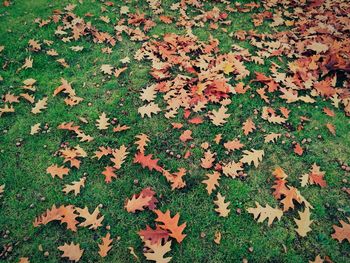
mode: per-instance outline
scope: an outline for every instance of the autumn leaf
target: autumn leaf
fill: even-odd
[[[309,231],[310,232],[312,230],[310,227],[310,226],[313,221],[314,220],[310,220],[310,212],[309,208],[305,208],[304,212],[298,212],[300,217],[300,219],[294,219],[294,220],[297,225],[296,231],[301,237],[305,237]]]
[[[302,147],[301,147],[299,143],[296,143],[294,146],[294,151],[297,155],[301,156],[302,155],[304,151]]]
[[[320,186],[321,187],[326,187],[327,185],[326,181],[324,179],[325,172],[322,172],[319,167],[315,162],[312,166],[311,170],[309,174],[309,183],[311,184],[315,184]]]
[[[112,182],[112,178],[117,178],[117,176],[114,172],[117,170],[114,167],[110,166],[106,166],[103,172],[102,171],[102,175],[106,176],[105,177],[105,181],[106,183],[110,183]]]
[[[112,75],[113,73],[113,68],[114,70],[113,66],[107,64],[103,64],[102,66],[101,64],[100,70],[105,74]]]
[[[280,193],[280,194],[284,196],[282,200],[280,201],[283,205],[283,211],[287,211],[291,208],[294,209],[294,205],[293,201],[295,201],[299,203],[302,203],[302,200],[300,195],[296,188],[292,187],[286,187],[286,188],[281,190]]]
[[[99,250],[98,254],[102,257],[106,257],[108,253],[111,249],[112,248],[111,244],[113,240],[113,239],[110,238],[110,233],[107,233],[105,237],[102,238],[102,243],[100,244],[98,244]]]
[[[37,101],[37,102],[34,107],[33,107],[31,111],[33,114],[37,114],[41,113],[42,110],[48,108],[46,107],[47,105],[47,100],[48,98],[46,97],[42,99]]]
[[[193,139],[191,135],[192,135],[192,131],[190,130],[186,130],[181,134],[179,139],[183,142],[185,142],[189,140]]]
[[[127,153],[127,148],[123,145],[118,149],[116,149],[112,151],[112,154],[113,158],[111,158],[111,160],[114,164],[113,167],[118,170],[119,168],[120,170],[121,166],[125,161],[125,159],[129,153],[128,151]]]
[[[56,176],[60,178],[61,179],[63,179],[63,176],[68,174],[70,170],[70,169],[63,166],[60,166],[60,167],[55,164],[54,164],[50,166],[49,166],[46,171],[47,173],[51,174],[52,178],[54,178]]]
[[[145,149],[146,145],[147,147],[148,142],[150,142],[149,137],[145,134],[141,133],[141,134],[134,136],[138,139],[135,143],[137,146],[137,150],[142,153],[144,153]]]
[[[256,129],[256,127],[252,119],[250,118],[248,118],[243,124],[243,130],[245,135],[247,135],[252,132]]]
[[[215,171],[215,172],[211,174],[207,174],[205,175],[209,178],[207,179],[202,181],[202,183],[207,185],[206,188],[209,195],[211,194],[213,190],[215,190],[218,185],[219,187],[219,182],[221,174],[220,173]]]
[[[228,121],[225,120],[231,115],[226,113],[228,109],[223,106],[222,106],[218,109],[220,110],[213,110],[209,116],[209,117],[212,121],[212,123],[216,126],[221,126]]]
[[[96,125],[99,130],[105,130],[109,128],[107,127],[111,124],[107,121],[109,121],[109,118],[107,118],[106,114],[103,112],[96,121]]]
[[[155,229],[153,229],[147,225],[145,230],[140,230],[138,233],[142,240],[148,240],[152,243],[150,244],[160,244],[164,239],[165,243],[167,241],[169,236],[169,232],[168,231],[161,228],[157,225]]]
[[[276,218],[279,220],[280,220],[283,214],[283,211],[277,208],[273,208],[267,204],[266,207],[261,206],[258,202],[255,202],[256,206],[256,208],[248,208],[247,211],[252,214],[254,215],[254,219],[258,219],[258,222],[261,223],[268,219],[268,226],[270,226]]]
[[[243,155],[244,154],[240,161],[240,162],[245,163],[249,165],[251,165],[251,163],[254,163],[254,166],[257,168],[262,159],[264,155],[264,150],[259,150],[251,149],[250,151],[246,150],[243,151]]]
[[[141,195],[132,195],[134,196],[130,199],[127,199],[125,206],[124,206],[128,213],[134,213],[137,211],[143,211],[149,204],[152,198],[152,196],[150,196],[139,194]]]
[[[141,164],[142,167],[145,168],[147,167],[151,172],[153,169],[159,172],[162,172],[163,169],[157,164],[159,159],[152,159],[153,155],[151,154],[145,156],[143,153],[139,152],[135,155],[133,162]]]
[[[156,114],[162,110],[158,107],[158,104],[153,103],[155,102],[151,102],[148,104],[138,108],[138,113],[144,118],[146,114],[148,116],[146,117],[151,117],[152,114]]]
[[[88,209],[86,206],[84,209],[78,208],[76,208],[76,210],[80,217],[85,219],[85,221],[80,223],[79,226],[85,227],[89,227],[89,229],[91,229],[95,230],[99,227],[102,226],[102,222],[104,218],[104,216],[100,216],[99,213],[99,207],[96,207],[92,214],[90,214]]]
[[[341,226],[341,227],[334,225],[333,226],[335,232],[332,234],[332,238],[337,240],[341,243],[344,239],[348,241],[350,244],[350,224],[345,222],[346,221],[340,220],[339,222]],[[348,222],[350,222],[350,218],[346,218],[348,219]]]
[[[54,204],[51,209],[47,209],[46,212],[45,212],[36,218],[35,219],[33,223],[34,227],[37,227],[41,225],[45,225],[51,222],[56,220],[61,221],[62,224],[65,223],[67,224],[67,229],[69,229],[73,231],[73,232],[77,231],[77,227],[76,226],[79,222],[75,219],[79,216],[75,213],[76,211],[74,207],[75,206],[69,205],[65,206],[63,205],[57,208]]]
[[[31,130],[30,134],[33,135],[37,134],[41,129],[40,127],[41,123],[38,123],[34,124],[32,127],[31,125]]]
[[[151,242],[147,240],[145,240],[145,246],[149,248],[150,248],[151,251],[149,252],[145,252],[144,255],[145,256],[147,260],[154,261],[157,263],[165,263],[169,262],[172,258],[170,257],[166,257],[165,259],[165,254],[171,251],[171,241],[166,242],[164,245],[160,244],[151,244]]]
[[[228,209],[228,207],[230,204],[230,202],[226,202],[225,204],[225,197],[223,196],[219,193],[217,193],[217,200],[214,200],[214,202],[217,206],[217,208],[215,208],[215,211],[218,212],[220,217],[227,217],[230,211],[230,209]]]
[[[237,174],[242,171],[243,171],[242,163],[240,162],[237,163],[233,161],[230,162],[222,166],[222,170],[225,176],[229,176],[233,178],[240,176]]]
[[[66,194],[71,193],[69,192],[74,192],[75,197],[76,196],[80,193],[81,187],[85,187],[85,185],[86,177],[82,177],[79,181],[75,181],[71,184],[66,184],[63,190],[62,191]]]
[[[64,257],[67,258],[72,261],[77,262],[79,261],[82,255],[83,255],[84,249],[80,249],[80,245],[78,244],[75,245],[73,242],[70,244],[66,243],[63,245],[58,247],[59,250],[65,253],[60,257]]]
[[[229,151],[233,151],[241,149],[243,146],[244,148],[244,144],[241,143],[240,140],[236,139],[235,140],[227,141],[228,142],[224,143],[224,147]]]
[[[177,240],[178,243],[181,243],[182,241],[186,236],[187,235],[182,233],[186,226],[186,223],[181,224],[183,225],[178,225],[179,218],[180,216],[178,212],[173,218],[172,218],[170,214],[170,211],[168,210],[164,213],[159,210],[154,210],[155,214],[156,212],[157,217],[154,221],[163,223],[163,225],[159,225],[162,229],[170,231],[169,235]]]
[[[204,158],[201,158],[201,167],[206,168],[204,169],[208,169],[212,167],[213,165],[214,160],[215,162],[215,153],[211,153],[211,151],[209,150],[204,153]]]

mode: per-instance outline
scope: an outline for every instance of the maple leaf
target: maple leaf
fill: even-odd
[[[160,228],[157,224],[156,229],[153,229],[147,225],[146,224],[146,229],[142,230],[141,229],[138,233],[140,237],[144,240],[148,240],[152,243],[150,244],[160,244],[164,239],[165,243],[167,241],[169,236],[169,232],[168,231],[161,228]]]
[[[159,210],[154,210],[154,211],[158,217],[154,221],[163,223],[163,225],[158,225],[163,229],[170,231],[169,235],[177,240],[178,243],[181,243],[182,241],[186,236],[187,235],[182,233],[186,226],[186,223],[181,224],[183,225],[178,225],[179,218],[180,216],[178,212],[173,218],[171,218],[170,211],[168,210],[164,213]]]
[[[98,244],[99,250],[98,254],[102,257],[106,257],[108,253],[111,249],[112,248],[111,244],[113,240],[113,239],[110,238],[110,233],[107,233],[105,237],[102,238],[102,244]]]
[[[250,118],[248,118],[243,124],[243,130],[245,135],[247,135],[252,132],[256,129],[256,127],[252,119]]]
[[[266,207],[261,206],[258,202],[255,202],[256,206],[256,208],[248,208],[247,211],[252,214],[254,215],[254,220],[258,219],[259,224],[260,223],[264,222],[264,220],[268,219],[268,226],[270,226],[276,218],[279,220],[280,220],[283,214],[283,211],[277,208],[273,208],[267,204]]]
[[[300,217],[300,219],[294,219],[294,220],[297,225],[296,231],[301,237],[305,237],[309,231],[310,232],[312,230],[310,227],[310,226],[313,221],[314,220],[310,220],[310,212],[309,208],[305,208],[304,212],[298,212]]]
[[[145,240],[145,246],[151,249],[151,252],[145,252],[144,255],[145,256],[147,260],[155,261],[157,263],[165,263],[169,262],[172,258],[170,257],[166,257],[165,259],[165,254],[171,251],[171,241],[166,242],[164,245],[160,244],[151,244],[151,242],[147,240]]]
[[[229,215],[230,209],[228,209],[228,207],[230,204],[230,202],[226,202],[225,204],[225,197],[223,196],[219,193],[217,193],[217,200],[214,200],[214,202],[217,206],[217,208],[215,208],[215,211],[218,212],[220,217],[227,217]]]
[[[241,143],[239,139],[234,139],[236,140],[226,141],[228,142],[224,143],[224,147],[229,151],[233,151],[241,149],[243,146],[244,148],[244,144]]]
[[[59,250],[65,253],[60,257],[65,257],[72,261],[77,262],[78,262],[83,254],[84,250],[85,249],[80,249],[80,245],[78,244],[75,245],[73,242],[70,244],[66,243],[63,245],[58,247]]]
[[[138,139],[135,143],[137,146],[137,150],[142,153],[144,153],[145,148],[147,145],[149,141],[150,143],[149,137],[145,134],[141,133],[141,134],[134,136]]]
[[[93,213],[91,214],[90,214],[88,209],[86,206],[84,209],[78,208],[76,208],[77,213],[78,211],[79,216],[85,219],[86,220],[78,225],[84,227],[89,227],[89,229],[91,229],[95,230],[99,227],[102,226],[102,222],[104,218],[104,216],[100,216],[99,213],[99,207],[96,207]]]
[[[104,171],[102,172],[102,175],[106,176],[105,177],[105,181],[106,183],[110,183],[112,182],[112,178],[117,178],[117,176],[114,172],[116,169],[114,167],[110,166],[106,166]]]
[[[209,117],[212,121],[213,124],[217,126],[221,126],[228,121],[224,120],[230,116],[230,114],[226,114],[227,110],[228,109],[223,106],[222,106],[218,109],[220,110],[212,110],[211,115],[209,115]]]
[[[347,240],[350,244],[350,224],[345,222],[346,221],[340,220],[339,222],[341,225],[341,227],[334,225],[333,226],[335,232],[331,235],[333,239],[335,239],[339,241],[341,243],[344,239]],[[348,219],[348,222],[350,222],[350,218],[346,218]]]
[[[33,108],[32,108],[31,112],[34,114],[42,113],[41,112],[42,110],[48,108],[46,107],[47,105],[47,100],[48,98],[46,97],[42,99],[37,101],[37,102]]]
[[[105,130],[109,128],[107,127],[111,124],[108,122],[109,118],[107,118],[106,114],[103,112],[96,121],[96,125],[99,130]]]
[[[204,169],[208,169],[212,167],[213,165],[214,160],[215,162],[215,153],[211,153],[211,151],[209,150],[204,153],[204,158],[201,158],[201,167],[206,168]]]
[[[151,117],[152,114],[156,114],[161,111],[161,110],[158,105],[153,102],[150,102],[150,103],[138,108],[138,113],[144,118],[145,115],[147,115],[147,117]]]
[[[163,169],[157,163],[159,159],[152,159],[152,156],[154,155],[150,154],[145,156],[143,153],[140,152],[136,153],[133,162],[136,163],[140,163],[143,168],[147,167],[151,172],[153,169],[159,172],[162,172]]]
[[[264,150],[259,150],[251,149],[250,151],[246,150],[243,151],[243,155],[244,154],[240,161],[240,162],[245,163],[249,165],[251,165],[251,163],[254,163],[254,166],[257,168],[264,155]]]
[[[211,194],[213,190],[215,190],[218,185],[219,187],[219,182],[221,174],[220,173],[215,171],[215,172],[211,174],[207,174],[205,175],[209,178],[207,179],[202,181],[202,183],[207,185],[206,188],[209,195]]]
[[[64,189],[62,191],[66,194],[67,194],[73,191],[75,196],[76,196],[80,193],[81,187],[84,187],[85,185],[86,177],[82,177],[79,181],[74,181],[72,184],[68,185],[70,184],[65,185]]]
[[[133,195],[133,197],[131,199],[127,199],[125,206],[124,206],[128,213],[134,213],[138,210],[139,211],[143,211],[145,207],[147,207],[149,204],[152,198],[152,196],[145,196],[141,194],[139,195]]]
[[[54,178],[56,176],[60,178],[61,179],[63,179],[63,176],[68,174],[70,170],[70,169],[63,166],[60,166],[60,167],[55,164],[54,164],[50,166],[49,166],[46,171],[47,173],[51,174],[52,178]]]

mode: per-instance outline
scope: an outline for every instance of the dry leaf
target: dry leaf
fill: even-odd
[[[262,207],[258,202],[255,202],[255,203],[257,207],[255,208],[248,208],[247,211],[252,214],[254,215],[254,219],[258,219],[259,224],[260,223],[264,221],[266,219],[268,219],[268,226],[270,226],[276,218],[279,220],[280,220],[283,214],[283,211],[277,208],[273,208],[267,204],[266,207]]]
[[[64,252],[62,256],[60,257],[65,257],[72,261],[77,262],[78,262],[83,254],[84,250],[85,249],[80,249],[80,245],[79,244],[75,245],[73,242],[70,244],[65,243],[63,246],[59,246],[58,249],[63,252]]]
[[[107,121],[109,121],[109,117],[108,119],[105,113],[106,112],[103,112],[96,121],[96,125],[99,130],[105,130],[109,128],[107,127],[111,124]]]
[[[102,257],[106,257],[108,253],[112,247],[111,244],[113,240],[113,239],[110,238],[110,233],[107,233],[105,237],[103,238],[102,239],[102,244],[98,244],[99,250],[98,254]]]
[[[304,212],[298,212],[300,217],[300,219],[294,219],[294,220],[297,225],[296,231],[301,237],[305,237],[309,231],[310,232],[312,230],[310,227],[310,226],[313,221],[314,220],[310,220],[310,212],[309,208],[305,208]]]
[[[214,200],[214,202],[217,206],[217,208],[215,208],[215,211],[218,212],[220,217],[227,217],[229,215],[230,209],[228,209],[228,207],[230,204],[230,202],[226,202],[225,204],[225,197],[218,193],[217,196],[217,200]]]
[[[219,187],[219,182],[221,174],[220,173],[215,171],[215,172],[211,174],[207,174],[205,175],[209,178],[201,182],[207,185],[206,188],[209,195],[211,194],[213,190],[215,190],[218,185]]]
[[[100,216],[99,213],[99,207],[96,207],[93,213],[91,214],[90,214],[88,209],[86,206],[84,209],[78,208],[76,208],[77,213],[78,211],[79,216],[85,219],[86,220],[78,225],[84,227],[89,227],[89,229],[91,229],[95,230],[99,227],[102,226],[102,222],[104,218],[104,216]]]

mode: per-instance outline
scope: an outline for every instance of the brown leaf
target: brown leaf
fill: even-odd
[[[77,262],[78,262],[83,254],[84,250],[85,249],[80,249],[80,245],[79,244],[75,245],[73,242],[70,244],[65,243],[64,245],[58,247],[59,250],[65,253],[60,257],[65,257],[72,261]]]
[[[103,238],[102,239],[102,244],[98,244],[99,250],[98,254],[102,257],[106,257],[108,253],[111,249],[112,248],[111,244],[113,240],[113,239],[110,238],[110,233],[107,233],[105,237]]]
[[[158,217],[154,221],[163,223],[163,225],[158,225],[163,229],[167,230],[171,233],[169,235],[177,240],[178,243],[181,243],[182,241],[186,236],[186,235],[182,233],[186,226],[186,223],[181,224],[183,225],[178,225],[179,218],[180,216],[178,212],[172,219],[170,213],[168,209],[165,214],[159,210],[154,210],[154,211]]]

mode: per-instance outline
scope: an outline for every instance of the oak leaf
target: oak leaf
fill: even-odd
[[[229,215],[230,209],[228,209],[228,207],[230,204],[230,202],[226,202],[225,204],[225,197],[223,196],[219,193],[217,193],[217,200],[214,200],[214,202],[217,206],[217,208],[215,208],[215,211],[218,212],[220,217],[227,217]]]
[[[120,170],[121,166],[125,161],[125,159],[129,153],[128,151],[127,153],[127,147],[123,145],[118,149],[116,149],[112,151],[113,158],[111,158],[111,160],[114,164],[113,167],[118,170],[119,168]]]
[[[222,106],[218,109],[220,110],[212,110],[211,115],[210,113],[209,117],[212,121],[213,124],[217,126],[221,126],[228,121],[224,120],[226,119],[231,115],[226,113],[228,109],[223,106]]]
[[[296,231],[301,237],[305,237],[309,231],[310,232],[312,230],[310,227],[310,226],[313,221],[314,220],[310,220],[310,209],[308,208],[304,208],[306,209],[302,212],[299,211],[298,214],[299,212],[300,219],[294,219],[294,220],[297,225]]]
[[[339,222],[341,225],[341,227],[334,225],[333,226],[335,232],[332,234],[332,238],[337,240],[341,243],[344,239],[348,241],[350,244],[350,224],[345,222],[346,221],[340,220]],[[350,222],[350,218],[346,218],[348,219],[348,222]]]
[[[109,128],[107,127],[111,124],[107,121],[109,121],[109,118],[107,118],[106,114],[103,112],[96,121],[96,125],[99,130],[105,130]]]
[[[257,168],[262,159],[264,155],[264,150],[259,150],[251,149],[250,151],[246,150],[243,151],[243,155],[244,154],[240,161],[240,162],[245,163],[249,165],[251,165],[251,163],[254,163],[254,166]]]
[[[114,172],[117,170],[114,167],[110,166],[106,166],[104,171],[102,172],[102,175],[106,176],[105,177],[105,181],[106,183],[110,183],[112,182],[112,178],[117,178],[117,176]]]
[[[224,143],[224,147],[229,151],[233,151],[241,149],[243,146],[244,148],[244,144],[241,143],[239,139],[234,139],[236,140],[226,141],[228,142]]]
[[[137,211],[143,211],[149,204],[152,198],[152,196],[146,196],[141,194],[139,195],[132,195],[134,196],[130,199],[127,199],[125,206],[124,206],[128,213],[134,213]]]
[[[140,134],[136,136],[134,136],[138,139],[135,143],[137,146],[137,150],[142,153],[144,153],[145,149],[146,145],[147,147],[148,142],[150,142],[149,137],[145,134],[142,133]]]
[[[252,119],[250,118],[248,118],[243,124],[243,130],[245,135],[247,135],[252,132],[256,129],[256,127]]]
[[[151,249],[151,251],[149,252],[145,252],[144,255],[145,256],[147,260],[155,261],[157,263],[165,263],[169,262],[172,258],[170,257],[166,257],[165,259],[165,254],[171,251],[171,241],[166,242],[164,245],[160,244],[151,244],[151,242],[147,240],[145,240],[145,246]]]
[[[105,237],[102,238],[102,243],[100,244],[98,244],[99,249],[98,254],[102,257],[106,257],[108,253],[111,249],[112,248],[111,244],[113,240],[113,239],[110,238],[110,233],[107,233]]]
[[[280,220],[283,214],[283,211],[277,208],[273,208],[267,204],[266,207],[261,206],[258,202],[255,202],[256,206],[256,208],[248,208],[247,211],[252,214],[254,215],[254,219],[258,219],[259,224],[260,223],[267,219],[268,219],[268,226],[270,226],[276,218],[279,220]]]
[[[211,194],[213,190],[215,190],[218,185],[219,187],[219,182],[221,174],[220,173],[215,171],[215,172],[211,174],[207,174],[205,175],[209,178],[207,179],[202,181],[203,184],[206,184],[206,188],[209,195]]]
[[[152,159],[152,156],[154,155],[150,154],[145,156],[143,153],[139,152],[135,155],[133,162],[136,163],[140,163],[143,168],[147,167],[151,172],[153,169],[159,172],[162,172],[163,169],[157,163],[159,159]]]
[[[48,98],[46,97],[42,99],[37,101],[37,102],[33,108],[32,108],[31,112],[34,114],[42,113],[41,112],[42,110],[48,108],[46,107],[47,105],[47,100]]]
[[[213,165],[214,160],[215,162],[215,153],[211,153],[211,151],[209,150],[204,153],[204,158],[201,158],[201,167],[206,168],[204,169],[208,169],[212,167]]]
[[[243,171],[242,164],[241,162],[236,163],[235,161],[232,161],[222,166],[222,170],[225,176],[229,176],[233,178],[240,176],[237,174],[241,171]]]
[[[83,254],[84,250],[85,249],[80,249],[80,245],[78,244],[75,245],[73,242],[70,244],[65,243],[64,245],[58,247],[59,250],[65,253],[60,257],[65,257],[72,261],[77,262],[78,262]]]
[[[102,226],[102,222],[104,218],[104,216],[100,216],[99,213],[99,207],[96,207],[92,214],[90,214],[88,209],[86,206],[84,209],[78,208],[76,208],[77,213],[78,211],[79,216],[85,219],[86,220],[78,225],[84,227],[89,227],[89,229],[91,229],[95,230],[99,227]]]
[[[74,192],[75,197],[76,196],[80,193],[81,187],[84,187],[85,185],[86,177],[84,177],[79,180],[80,181],[75,181],[71,184],[67,184],[62,191],[66,194],[71,193],[69,192]]]
[[[153,102],[150,102],[150,103],[138,108],[138,113],[144,118],[146,114],[149,117],[151,117],[152,114],[156,114],[161,111],[161,110],[158,105]]]
[[[173,218],[172,218],[170,214],[170,211],[168,210],[164,213],[159,210],[154,210],[154,211],[158,217],[154,221],[163,223],[163,225],[158,225],[163,229],[170,231],[169,235],[177,240],[178,243],[181,243],[182,241],[186,236],[187,235],[182,233],[186,226],[186,223],[181,224],[183,225],[178,225],[179,218],[180,216],[178,212]]]
[[[55,164],[49,166],[46,171],[47,173],[51,174],[52,178],[54,178],[56,176],[60,178],[61,179],[63,179],[63,176],[68,174],[70,170],[70,169],[63,166],[59,166]]]
[[[155,229],[153,229],[147,225],[146,224],[146,229],[142,230],[141,229],[138,233],[140,237],[144,240],[148,240],[152,243],[150,244],[160,244],[164,239],[165,243],[167,241],[169,236],[169,232],[168,231],[161,228],[157,225]]]

